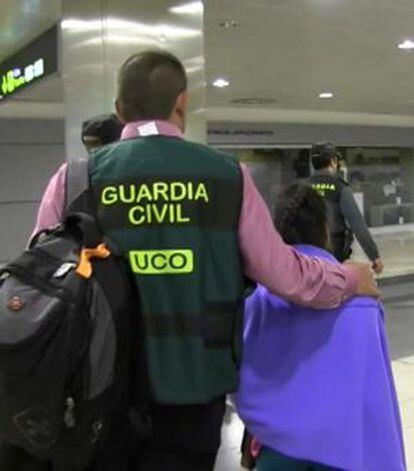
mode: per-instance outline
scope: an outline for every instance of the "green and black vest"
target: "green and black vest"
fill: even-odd
[[[348,226],[345,220],[340,207],[340,196],[343,189],[348,184],[338,176],[333,175],[329,172],[320,171],[316,173],[309,178],[309,182],[311,185],[319,194],[323,196],[327,204],[328,210],[328,218],[329,228],[332,235],[342,234],[348,230]]]
[[[98,218],[104,231],[124,253],[128,259],[140,292],[146,339],[146,348],[152,397],[157,402],[176,404],[205,403],[221,395],[235,391],[237,387],[237,366],[242,334],[241,302],[245,286],[238,244],[238,227],[242,201],[242,177],[239,165],[230,157],[204,146],[175,138],[162,136],[151,136],[122,141],[105,148],[91,158],[90,169],[92,187],[96,195],[98,207]]]

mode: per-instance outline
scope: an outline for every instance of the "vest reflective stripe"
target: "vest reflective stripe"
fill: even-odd
[[[238,226],[242,201],[242,178],[239,166],[233,159],[204,146],[177,139],[158,136],[125,141],[104,149],[91,158],[91,178],[98,209],[98,218],[105,232],[125,254],[130,262],[141,296],[151,388],[155,401],[176,404],[202,403],[235,390],[237,386],[237,362],[241,341],[242,324],[239,310],[244,289],[244,283],[238,245]]]
[[[145,313],[145,321],[149,333],[154,336],[165,337],[172,335],[179,337],[192,336],[202,336],[204,341],[211,344],[220,345],[224,347],[232,341],[233,329],[233,324],[232,313],[236,311],[238,307],[237,303],[224,303],[221,305],[208,306],[208,310],[200,314],[174,314],[167,316],[160,314]]]

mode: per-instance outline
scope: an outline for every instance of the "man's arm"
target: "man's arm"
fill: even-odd
[[[379,252],[377,246],[370,233],[365,223],[363,216],[358,207],[353,194],[349,187],[344,187],[340,196],[340,207],[344,217],[368,258],[373,262],[379,259]]]
[[[58,170],[49,182],[43,196],[38,210],[36,224],[32,236],[44,229],[54,226],[60,222],[62,217],[65,201],[66,175],[67,164],[65,162]]]
[[[257,190],[247,169],[242,166],[244,184],[243,197],[243,202],[239,227],[239,242],[244,264],[244,272],[247,277],[266,286],[271,292],[295,303],[316,308],[331,308],[336,307],[349,297],[355,294],[364,294],[379,295],[374,285],[368,264],[336,265],[325,262],[319,259],[307,257],[296,252],[293,247],[286,245],[274,227],[268,208]]]

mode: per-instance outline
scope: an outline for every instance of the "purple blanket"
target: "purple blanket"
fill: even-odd
[[[285,302],[269,293],[264,287],[259,287],[246,303],[244,339],[245,343],[239,390],[235,397],[238,412],[250,432],[263,444],[293,458],[309,460],[343,470],[362,471],[405,471],[405,463],[399,411],[391,369],[384,323],[384,315],[381,305],[373,299],[361,297],[353,298],[338,309],[323,311],[299,307]],[[337,262],[326,252],[315,247],[299,246],[298,250],[303,253]]]

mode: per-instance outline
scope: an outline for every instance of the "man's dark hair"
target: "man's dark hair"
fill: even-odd
[[[322,248],[327,248],[329,242],[327,228],[327,208],[324,199],[311,187],[302,183],[295,183],[283,190],[277,198],[274,213],[274,222],[275,226],[286,243],[291,245],[298,244],[307,244],[316,246]]]
[[[323,169],[329,166],[333,158],[338,157],[338,153],[335,146],[329,142],[319,142],[321,143],[314,144],[311,149],[311,158],[312,164],[315,170]]]
[[[128,123],[135,120],[158,119],[165,120],[169,118],[177,98],[187,87],[187,80],[184,67],[177,57],[165,51],[153,50],[135,54],[129,57],[121,67],[118,77],[118,100],[123,117]]]

